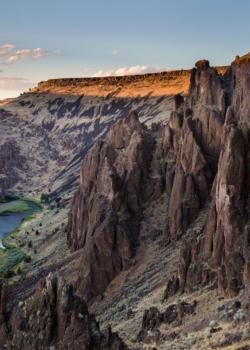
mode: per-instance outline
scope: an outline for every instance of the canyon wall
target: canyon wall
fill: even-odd
[[[0,175],[0,192],[11,191],[26,193],[30,191],[34,193],[50,192],[54,195],[71,197],[78,184],[78,178],[81,162],[87,152],[99,137],[103,137],[114,123],[119,119],[125,117],[135,109],[138,113],[141,121],[149,126],[153,123],[165,123],[168,119],[173,106],[173,95],[177,93],[187,94],[190,78],[190,70],[125,77],[101,78],[66,79],[55,79],[40,83],[31,91],[1,105],[0,112],[0,162],[3,166]],[[17,160],[13,155],[14,148]]]
[[[160,193],[166,192],[166,228],[165,233],[169,241],[182,239],[183,244],[180,254],[178,275],[180,291],[192,289],[216,281],[219,289],[224,295],[233,296],[246,284],[249,264],[244,243],[249,240],[243,234],[247,221],[249,174],[248,165],[249,121],[249,56],[236,60],[222,75],[205,60],[198,61],[192,71],[189,93],[185,99],[178,95],[174,99],[174,110],[160,137],[161,150],[155,163],[150,165],[146,154],[150,154],[152,160],[156,151],[155,147],[149,147],[147,142],[138,144],[136,153],[130,151],[131,134],[135,137],[140,127],[137,121],[127,135],[127,131],[131,123],[130,117],[113,127],[103,144],[98,144],[93,147],[82,165],[80,189],[75,196],[71,210],[68,232],[68,244],[74,249],[83,248],[83,263],[79,268],[85,272],[79,277],[84,288],[79,288],[84,296],[88,298],[102,293],[114,276],[127,266],[116,259],[112,260],[112,254],[121,255],[119,244],[124,247],[131,247],[128,241],[124,242],[124,233],[119,220],[128,219],[125,225],[128,229],[125,236],[140,244],[140,225],[142,221],[138,210],[142,191],[137,189],[139,184],[144,186],[143,192],[147,193],[152,185],[149,179],[156,168],[160,169],[158,178]],[[192,225],[206,208],[207,217],[204,229],[198,233],[192,229]],[[124,138],[118,134],[126,135],[128,146],[116,141]],[[157,138],[151,129],[152,143],[157,144]],[[132,180],[132,197],[129,183],[124,174]],[[106,281],[99,284],[99,291],[96,290],[97,280]],[[105,148],[106,142],[112,148],[102,153]],[[130,248],[126,257],[131,260]],[[133,221],[133,214],[137,219],[136,225]],[[112,218],[117,217],[110,223],[110,212]],[[133,206],[129,202],[133,197]],[[121,151],[123,156],[117,156]],[[111,273],[109,265],[113,267]]]
[[[248,288],[248,277],[249,254],[248,233],[248,211],[249,169],[248,164],[249,142],[249,127],[250,107],[249,88],[250,56],[247,55],[240,59],[237,58],[223,76],[219,76],[209,65],[207,61],[198,62],[192,74],[190,92],[183,109],[178,110],[184,119],[182,130],[182,140],[176,155],[177,163],[181,164],[176,166],[171,196],[174,201],[169,205],[175,209],[169,212],[170,231],[173,236],[178,232],[185,233],[183,222],[191,224],[199,215],[200,209],[206,205],[208,212],[205,229],[198,235],[190,229],[188,237],[184,240],[183,247],[180,253],[180,262],[178,276],[182,289],[192,290],[205,283],[212,283],[215,279],[220,293],[228,297],[235,296],[243,288]],[[188,192],[188,202],[185,195],[181,199],[178,191],[184,175],[179,179],[179,169],[181,165],[183,174],[188,168],[188,174],[192,179],[192,186],[186,186],[184,192]],[[182,144],[186,153],[193,141],[186,142],[187,133],[185,123],[189,123],[198,151],[193,151],[183,160]],[[167,134],[178,132],[171,125],[167,127]],[[174,184],[178,179],[179,185]],[[195,162],[193,158],[196,153]],[[245,280],[243,277],[245,270]],[[174,219],[174,225],[171,224]]]
[[[172,96],[144,97],[120,100],[109,95],[94,99],[90,96],[71,96],[51,98],[51,92],[39,91],[24,96],[1,111],[4,122],[4,148],[7,159],[1,158],[1,167],[16,166],[18,176],[30,166],[31,159],[26,149],[21,147],[21,136],[31,141],[42,157],[33,170],[38,176],[42,169],[50,181],[38,178],[33,188],[39,189],[38,182],[49,187],[51,181],[58,181],[55,190],[65,191],[74,180],[70,195],[77,188],[73,197],[66,230],[68,246],[72,253],[76,267],[66,263],[56,275],[51,274],[38,282],[35,292],[25,299],[18,302],[9,292],[11,288],[0,283],[0,346],[9,349],[46,349],[56,347],[63,349],[75,348],[107,350],[121,350],[128,349],[119,336],[110,330],[101,331],[95,317],[90,314],[85,301],[92,308],[101,306],[98,317],[122,323],[121,308],[127,317],[122,326],[131,327],[134,341],[134,326],[138,327],[138,319],[131,321],[146,299],[146,305],[150,305],[154,291],[158,295],[158,284],[166,269],[172,273],[165,281],[167,286],[163,296],[165,301],[176,294],[191,293],[199,289],[201,293],[216,288],[221,296],[229,298],[241,295],[245,307],[249,309],[250,295],[250,267],[249,182],[250,54],[242,57],[237,57],[230,67],[221,70],[211,67],[206,60],[198,61],[190,74],[189,93]],[[202,300],[198,301],[175,303],[162,312],[153,307],[143,315],[142,326],[147,336],[162,323],[180,325],[184,317],[193,317]],[[13,140],[9,139],[18,119],[20,123],[20,133],[16,139],[18,150],[13,153]],[[60,272],[66,276],[77,269],[77,279],[72,287],[60,277]],[[64,83],[52,82],[42,83],[39,88],[45,90],[51,86],[59,85],[58,89],[65,89]],[[46,154],[53,161],[49,166],[41,161]],[[119,295],[119,278],[121,274],[124,281]],[[89,123],[90,134],[86,132],[84,122]],[[125,298],[131,293],[134,305]],[[14,111],[18,110],[23,105],[22,114],[16,115]],[[23,157],[21,162],[15,157],[17,153]],[[32,110],[32,126],[30,130],[30,114]],[[124,296],[123,306],[117,305]],[[140,343],[146,338],[140,333]],[[80,166],[80,180],[76,180]],[[136,305],[133,310],[127,308]]]

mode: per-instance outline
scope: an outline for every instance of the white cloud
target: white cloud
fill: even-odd
[[[152,67],[145,65],[134,65],[136,66],[127,67],[123,67],[113,70],[100,70],[94,74],[93,73],[93,77],[99,77],[116,76],[133,75],[140,74],[155,73],[160,72],[166,70],[166,69],[158,67]]]
[[[47,51],[45,51],[40,48],[37,48],[33,50],[33,58],[35,59],[39,59],[44,57],[48,57],[49,54],[51,54]]]
[[[20,60],[26,59],[27,58],[31,58],[36,60],[47,57],[53,52],[46,51],[40,48],[30,49],[24,49],[16,50],[15,46],[11,44],[5,44],[0,46],[0,60],[2,63],[9,64],[13,64]]]
[[[15,47],[14,45],[10,44],[3,44],[5,45],[1,45],[0,48],[0,56],[4,56],[9,54],[9,52],[13,50]]]
[[[31,54],[31,50],[27,49],[21,49],[23,50],[18,50],[12,53],[12,54],[5,58],[5,62],[9,64],[12,64],[21,59],[23,59],[30,56]]]

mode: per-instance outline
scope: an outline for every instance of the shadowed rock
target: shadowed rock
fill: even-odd
[[[208,216],[205,229],[198,238],[193,230],[191,235],[181,247],[178,273],[180,291],[186,290],[190,291],[202,285],[210,284],[217,278],[219,291],[226,296],[230,297],[235,296],[244,285],[248,291],[249,260],[246,253],[247,237],[244,241],[244,227],[248,219],[246,213],[249,206],[247,193],[250,187],[249,166],[249,138],[250,116],[249,77],[250,71],[249,54],[235,60],[225,74],[221,75],[204,60],[197,62],[196,67],[192,72],[190,90],[186,100],[173,114],[164,132],[163,141],[165,157],[171,160],[166,168],[166,186],[170,194],[169,211],[169,227],[172,238],[179,238],[191,225],[199,215],[205,203],[209,203]]]
[[[18,305],[8,312],[8,316],[0,326],[0,344],[1,348],[16,350],[22,349],[29,350],[39,349],[44,350],[55,348],[61,349],[106,350],[126,350],[127,348],[118,336],[109,329],[104,334],[100,331],[99,326],[94,317],[90,315],[86,304],[80,297],[76,296],[72,286],[66,284],[64,280],[53,275],[49,274],[45,279],[41,281],[34,295]]]
[[[97,295],[102,293],[111,280],[123,269],[128,267],[131,259],[134,255],[138,239],[141,211],[144,195],[144,186],[147,176],[150,159],[150,149],[154,146],[148,132],[139,121],[137,114],[133,113],[127,118],[121,120],[114,125],[104,140],[98,141],[85,157],[81,171],[80,188],[74,197],[68,225],[68,244],[73,251],[82,247],[82,262],[80,268],[79,287],[82,294],[88,300]]]

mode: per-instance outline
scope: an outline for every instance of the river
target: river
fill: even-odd
[[[15,204],[23,203],[27,203],[29,205],[30,209],[28,210],[16,213],[10,213],[2,215],[0,215],[0,248],[4,249],[3,242],[2,244],[2,239],[8,234],[12,232],[18,228],[18,227],[26,217],[28,217],[34,213],[35,212],[40,210],[40,208],[38,205],[31,201],[21,200],[17,200],[16,199]],[[7,203],[11,203],[13,202],[9,202]]]

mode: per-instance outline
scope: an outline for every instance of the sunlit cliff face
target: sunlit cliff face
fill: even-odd
[[[130,98],[137,97],[152,97],[171,96],[179,93],[186,95],[188,92],[190,81],[191,70],[179,70],[177,71],[172,71],[157,73],[139,75],[129,76],[107,77],[99,78],[85,78],[53,79],[41,82],[31,91],[37,93],[42,93],[42,92],[58,94],[83,95],[87,96],[104,97]],[[220,74],[224,73],[226,67],[218,67],[217,69]]]
[[[54,79],[39,83],[37,87],[32,90],[32,92],[42,92],[60,94],[69,94],[102,97],[111,97],[110,94],[114,97],[120,98],[133,97],[153,97],[168,96],[180,93],[186,94],[188,92],[191,70],[181,70],[179,71],[175,71],[158,73],[132,76],[110,77],[100,78],[58,79]]]

